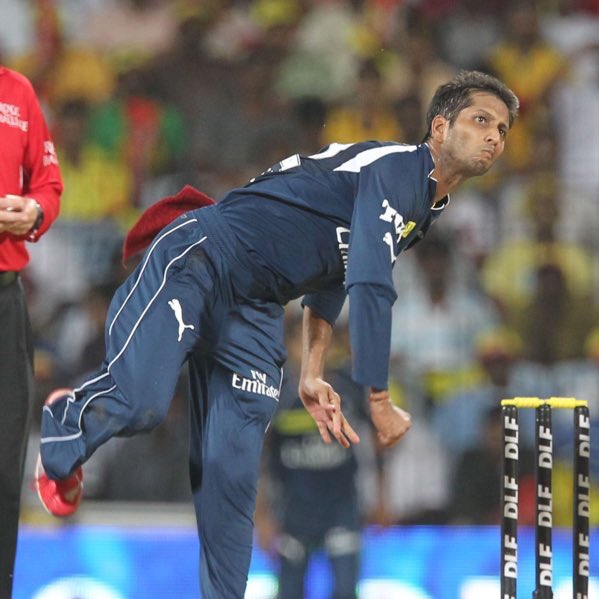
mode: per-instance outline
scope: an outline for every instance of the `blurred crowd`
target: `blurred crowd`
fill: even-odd
[[[65,183],[60,219],[40,243],[30,249],[34,258],[25,276],[36,337],[36,372],[39,407],[49,389],[80,383],[103,359],[103,324],[111,293],[128,273],[119,256],[124,233],[144,208],[189,183],[216,198],[292,153],[316,153],[323,145],[373,139],[419,143],[424,135],[424,112],[435,88],[462,68],[487,70],[504,80],[521,99],[521,117],[509,135],[506,153],[492,174],[451,197],[451,206],[424,242],[401,258],[395,272],[398,295],[392,332],[393,385],[396,400],[413,414],[414,427],[403,442],[379,458],[375,444],[364,443],[358,474],[366,521],[377,524],[425,522],[497,523],[501,448],[499,399],[516,396],[572,396],[589,400],[597,434],[599,411],[599,14],[596,0],[71,0],[3,0],[0,62],[24,73],[34,83],[53,133]],[[87,494],[99,499],[181,501],[187,498],[185,381],[165,423],[150,435],[111,442],[90,463]],[[568,524],[571,510],[571,416],[555,415],[555,521]],[[529,475],[522,486],[522,517],[531,518],[534,487]],[[526,457],[533,444],[532,422],[522,415]],[[599,474],[599,454],[593,453],[593,470]]]

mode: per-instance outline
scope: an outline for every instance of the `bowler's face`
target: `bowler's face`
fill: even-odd
[[[504,102],[494,95],[483,92],[474,92],[471,96],[472,104],[460,112],[453,124],[448,128],[443,145],[443,149],[447,157],[457,171],[467,177],[478,176],[486,173],[504,151],[506,135],[509,129],[509,111]]]

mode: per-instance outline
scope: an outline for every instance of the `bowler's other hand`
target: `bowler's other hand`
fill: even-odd
[[[384,447],[390,447],[397,443],[406,433],[411,427],[411,417],[409,413],[394,405],[391,401],[388,391],[371,391],[369,398],[369,402],[371,414],[371,418],[377,432],[378,439]]]
[[[325,443],[332,443],[331,435],[344,447],[348,448],[351,444],[355,444],[360,441],[359,437],[353,429],[341,411],[341,399],[329,383],[320,378],[302,379],[299,389],[300,397],[306,409],[316,422],[320,435]]]

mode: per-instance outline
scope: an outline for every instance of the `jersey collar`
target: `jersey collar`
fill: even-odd
[[[431,188],[433,197],[435,195],[438,182],[432,175],[434,171],[434,159],[432,153],[428,144],[424,141],[423,145],[427,148],[432,165],[432,167],[428,175],[428,180],[433,183],[429,187]],[[450,202],[450,198],[449,194],[442,198],[431,207],[431,210],[436,211],[442,211]]]

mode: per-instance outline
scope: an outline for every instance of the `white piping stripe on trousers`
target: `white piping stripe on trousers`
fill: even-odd
[[[284,373],[283,367],[281,367],[280,370],[280,381],[278,391],[277,399],[276,400],[278,404],[279,402],[280,394],[283,381]]]
[[[74,393],[72,393],[68,396],[67,400],[61,421],[61,424],[65,424],[64,423],[69,406],[74,400]],[[44,408],[46,407],[45,405]]]
[[[283,367],[281,367],[280,370],[280,381],[278,391],[277,400],[276,398],[277,403],[279,403],[280,393],[283,381],[284,373]],[[270,419],[264,431],[265,435],[268,430],[271,424],[271,420]]]
[[[171,260],[168,264],[164,272],[162,282],[152,298],[133,327],[133,328],[123,347],[115,357],[109,364],[106,371],[110,372],[110,368],[121,356],[131,340],[141,321],[166,283],[166,275],[171,265],[184,256],[192,249],[196,246],[204,242],[207,238],[205,235],[203,238],[186,248],[182,253]]]
[[[196,246],[201,244],[208,238],[205,236],[198,241],[190,245],[180,254],[172,259],[167,265],[164,271],[162,281],[159,287],[141,314],[131,331],[124,345],[118,353],[107,366],[107,373],[87,382],[78,389],[81,389],[95,381],[97,381],[109,374],[111,366],[120,358],[127,347],[143,318],[165,285],[167,273],[170,267],[177,261],[186,255],[192,249]],[[109,389],[97,393],[88,400],[83,407],[80,413],[78,425],[80,430],[77,434],[66,437],[62,437],[56,438],[52,437],[40,439],[40,443],[45,443],[53,441],[67,441],[75,439],[82,435],[81,421],[84,410],[89,404],[91,400],[96,398],[101,395],[111,391],[117,386],[115,385]],[[52,413],[47,406],[43,407]],[[66,409],[62,420],[66,417]],[[127,298],[129,300],[130,293]],[[187,222],[194,222],[193,220]]]
[[[109,336],[111,333],[112,327],[123,308],[125,304],[130,298],[132,294],[139,282],[151,255],[157,245],[160,241],[171,233],[174,232],[180,228],[194,222],[197,222],[197,219],[191,219],[182,223],[176,227],[164,233],[152,243],[152,244],[144,259],[144,263],[141,268],[136,281],[133,287],[115,316],[109,328]],[[94,383],[106,377],[109,373],[107,372],[93,379],[88,380],[79,387],[73,390],[76,393],[82,390],[89,385]]]
[[[137,287],[145,269],[149,261],[151,255],[158,243],[165,237],[176,231],[182,227],[197,221],[197,219],[191,219],[182,223],[170,230],[162,234],[159,238],[155,240],[150,249],[145,256],[144,263],[134,284],[112,321],[109,327],[108,335],[110,336],[115,322],[128,301]]]
[[[78,433],[65,437],[49,437],[41,439],[40,443],[44,443],[60,441],[73,440],[79,438],[82,434],[81,420],[82,414],[89,402],[101,395],[108,393],[115,389],[117,385],[114,385],[110,388],[95,394],[86,402],[81,411],[78,424],[80,430]],[[61,423],[64,424],[64,422],[68,408],[74,400],[69,396]],[[52,412],[48,406],[44,406],[43,409],[48,411],[52,416]]]
[[[76,434],[64,437],[49,437],[43,438],[40,440],[40,444],[48,443],[53,442],[60,442],[74,440],[80,437],[82,433],[81,431],[77,433]]]

